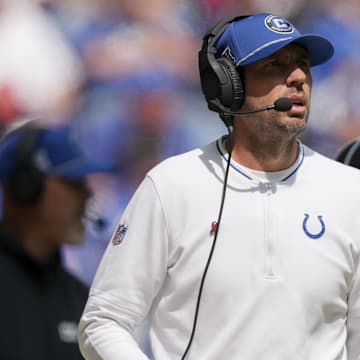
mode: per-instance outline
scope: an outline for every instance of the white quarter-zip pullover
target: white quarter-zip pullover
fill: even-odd
[[[357,218],[360,213],[360,171],[322,156],[301,144],[297,162],[285,171],[270,174],[251,171],[232,161],[230,169],[222,218],[215,248],[204,285],[194,339],[187,360],[360,360],[360,285],[359,278],[360,224]],[[80,347],[88,360],[144,360],[148,357],[142,353],[132,335],[132,331],[145,317],[149,315],[152,350],[156,360],[180,360],[188,342],[193,325],[196,303],[201,279],[214,237],[214,223],[218,217],[227,155],[220,140],[204,147],[167,159],[149,171],[121,218],[98,269],[80,325]]]

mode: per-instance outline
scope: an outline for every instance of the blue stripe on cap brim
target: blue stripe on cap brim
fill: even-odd
[[[326,62],[332,57],[334,53],[334,49],[331,43],[326,39],[318,35],[309,34],[301,36],[294,38],[284,38],[284,40],[275,42],[259,50],[258,52],[254,51],[254,55],[250,56],[243,61],[240,61],[236,64],[239,66],[245,66],[253,63],[260,60],[264,59],[290,44],[298,44],[306,49],[309,55],[310,61],[310,65],[313,66],[319,65]]]

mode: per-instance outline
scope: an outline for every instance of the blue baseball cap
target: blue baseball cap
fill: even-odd
[[[72,128],[68,126],[54,127],[56,128],[42,129],[38,132],[35,143],[31,152],[31,161],[46,175],[51,175],[76,180],[82,180],[88,175],[95,173],[114,172],[118,168],[112,163],[96,163],[87,157],[79,145]],[[24,135],[24,132],[29,130],[25,127],[13,131],[4,137],[0,143],[0,181],[4,180],[10,176],[18,160],[19,147]]]
[[[319,65],[327,61],[333,56],[334,50],[333,46],[328,40],[321,36],[316,34],[303,34],[299,32],[291,22],[278,16],[267,13],[261,13],[244,18],[230,23],[223,33],[216,42],[215,46],[217,50],[217,57],[224,56],[231,58],[234,62],[236,66],[245,66],[265,58],[269,56],[289,44],[297,44],[303,47],[308,52],[311,66]]]

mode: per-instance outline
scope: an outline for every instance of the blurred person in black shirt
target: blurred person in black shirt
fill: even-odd
[[[61,245],[66,244],[79,245],[84,239],[86,202],[92,194],[87,183],[89,174],[113,170],[110,165],[100,165],[88,160],[78,146],[70,127],[64,126],[46,129],[33,125],[21,127],[4,136],[0,144],[0,179],[3,191],[2,218],[0,224],[0,279],[2,290],[0,301],[1,311],[0,348],[0,359],[13,360],[33,359],[40,360],[73,360],[82,359],[78,348],[77,337],[78,321],[87,298],[88,290],[86,286],[63,267],[61,259]]]
[[[338,152],[335,157],[336,160],[350,166],[360,169],[360,138],[359,136],[357,137],[352,139],[343,145],[338,151]]]

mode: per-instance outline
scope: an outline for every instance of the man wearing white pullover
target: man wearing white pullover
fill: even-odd
[[[259,14],[227,20],[218,24],[205,36],[199,58],[201,85],[210,110],[216,111],[229,129],[229,134],[204,147],[167,159],[148,172],[119,221],[95,277],[80,325],[80,349],[87,360],[148,360],[133,338],[133,330],[148,315],[150,325],[150,339],[154,360],[358,360],[360,356],[360,225],[353,217],[360,212],[359,171],[323,156],[301,143],[296,136],[305,129],[309,115],[312,84],[310,68],[328,60],[333,54],[333,46],[320,35],[302,35],[288,20],[269,14]]]

